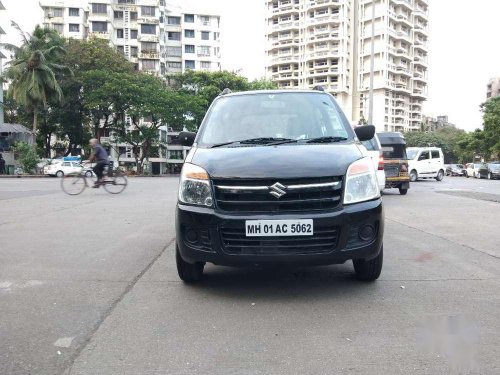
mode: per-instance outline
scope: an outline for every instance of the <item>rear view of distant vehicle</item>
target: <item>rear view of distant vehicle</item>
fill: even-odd
[[[446,169],[446,175],[451,176],[464,176],[466,172],[464,165],[460,164],[450,164]]]
[[[377,180],[379,189],[382,193],[386,185],[386,180],[381,145],[377,135],[376,135],[370,140],[361,142],[366,149],[368,153],[371,158],[375,168],[377,176]]]
[[[414,182],[422,178],[433,178],[438,181],[442,181],[445,175],[444,158],[443,152],[440,148],[430,147],[419,148],[418,146],[414,148],[408,148],[407,153],[411,181]]]
[[[500,179],[500,163],[487,163],[489,164],[484,164],[478,169],[479,178],[485,178],[490,180],[493,179]]]
[[[408,167],[406,149],[406,143],[402,134],[397,132],[385,132],[377,134],[382,147],[382,155],[386,182],[385,185],[386,188],[398,188],[401,195],[406,195],[410,187],[410,178],[408,172]]]

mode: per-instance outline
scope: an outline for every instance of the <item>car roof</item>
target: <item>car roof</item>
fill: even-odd
[[[294,94],[298,93],[309,94],[317,94],[333,96],[331,94],[325,91],[316,90],[290,89],[276,89],[274,90],[259,90],[245,91],[235,92],[226,94],[222,94],[218,97],[226,97],[243,96],[261,94]]]

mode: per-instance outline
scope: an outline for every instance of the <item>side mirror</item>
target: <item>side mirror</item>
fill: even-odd
[[[192,146],[194,142],[196,137],[196,133],[192,132],[181,132],[178,137],[181,143],[181,145],[189,147]]]
[[[360,141],[367,141],[372,139],[375,135],[376,128],[372,125],[363,125],[355,128],[354,130],[356,134],[356,135]]]

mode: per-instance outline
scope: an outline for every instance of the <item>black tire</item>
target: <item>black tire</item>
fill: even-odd
[[[182,258],[180,254],[177,245],[176,247],[176,262],[178,274],[180,279],[187,283],[195,283],[201,281],[203,277],[203,270],[205,264],[200,262],[192,264],[185,262]]]
[[[64,172],[60,170],[61,171],[57,171],[56,173],[56,177],[60,177],[58,178],[64,177]]]
[[[73,174],[65,175],[61,180],[61,187],[64,192],[69,195],[79,195],[84,191],[86,187],[86,183],[85,179],[82,175],[78,173],[79,174]]]
[[[438,181],[442,181],[444,177],[444,173],[443,170],[440,170],[437,175],[435,179]]]
[[[412,182],[416,182],[418,178],[418,174],[417,173],[415,170],[412,170],[410,173],[410,181]]]
[[[490,171],[488,174],[488,178],[487,176],[488,180],[490,180],[492,179],[492,175]]]
[[[93,177],[93,175],[92,171],[86,171],[85,174],[85,176],[89,178]]]
[[[408,189],[400,188],[399,187],[399,191],[400,195],[406,195],[408,191]]]
[[[383,245],[379,254],[376,258],[367,261],[363,259],[353,260],[354,270],[355,270],[357,279],[363,281],[374,281],[378,279],[381,273],[383,264]]]

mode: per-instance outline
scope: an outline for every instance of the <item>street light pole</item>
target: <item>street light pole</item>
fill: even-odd
[[[373,125],[373,110],[374,78],[374,54],[375,48],[374,50],[375,36],[375,0],[372,0],[372,11],[371,30],[372,36],[371,34],[371,39],[370,72],[370,76],[369,99],[369,107],[368,120],[368,124]]]

